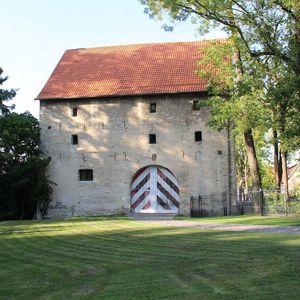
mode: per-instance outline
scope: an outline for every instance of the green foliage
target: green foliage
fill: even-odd
[[[12,108],[13,110],[14,106],[15,105],[8,106],[3,103],[6,101],[8,101],[13,99],[16,95],[16,90],[12,89],[9,90],[0,88],[0,115],[3,114],[9,113]],[[0,86],[9,78],[7,77],[2,77],[3,70],[0,66]]]
[[[260,172],[262,183],[262,188],[268,190],[274,190],[277,188],[275,183],[273,167],[270,161],[270,148],[265,146],[268,142],[266,140],[266,136],[263,131],[255,130],[254,133],[254,137]],[[236,156],[236,161],[237,183],[243,183],[244,188],[252,186],[252,178],[251,178],[247,160],[247,156],[244,143],[243,138],[240,134],[235,134]]]
[[[290,198],[288,204],[286,201],[285,196],[283,193],[279,193],[275,191],[270,191],[272,192],[268,192],[265,196],[265,205],[267,209],[267,213],[270,214],[274,214],[279,213],[291,215],[290,214],[300,215],[300,192],[296,191],[290,194]]]
[[[266,97],[266,102],[272,107],[273,127],[274,128],[278,129],[281,148],[286,151],[298,150],[300,147],[300,89],[299,91],[300,83],[300,76],[297,76],[293,73],[278,67],[274,67],[269,73],[268,87]]]
[[[273,167],[264,161],[260,161],[260,168],[262,179],[262,184],[263,188],[268,190],[271,189],[275,190],[276,189],[276,185],[273,174]]]
[[[10,100],[16,95],[16,90],[10,89],[11,90],[0,89],[0,219],[32,219],[36,212],[37,206],[40,208],[42,214],[46,213],[52,190],[50,183],[46,175],[46,170],[49,163],[48,159],[42,158],[39,146],[40,133],[38,120],[29,113],[18,114],[9,112],[15,106],[8,106],[3,103]],[[0,86],[9,78],[7,77],[1,77],[3,71],[0,67]]]
[[[5,168],[5,164],[21,163],[25,162],[29,159],[34,156],[38,156],[40,152],[39,149],[39,140],[40,136],[38,120],[33,117],[30,113],[27,112],[22,114],[12,113],[6,115],[0,118],[0,146],[1,150],[0,155],[0,173],[7,171]]]
[[[299,35],[296,34],[300,28],[300,8],[298,0],[240,0],[236,1],[214,0],[139,0],[146,7],[145,11],[150,17],[162,20],[169,18],[170,25],[164,26],[170,30],[172,29],[172,23],[189,20],[196,24],[200,33],[204,33],[208,32],[212,29],[218,27],[230,34],[234,39],[234,43],[240,46],[240,50],[247,53],[252,57],[263,62],[271,57],[275,57],[287,64],[294,70],[299,70]]]
[[[41,213],[46,212],[52,190],[48,179],[46,175],[46,170],[49,163],[48,159],[42,158],[39,148],[39,139],[40,135],[38,123],[38,120],[28,113],[19,114],[15,113],[8,113],[0,118],[0,219],[32,219],[36,211],[37,203],[41,206]]]
[[[218,0],[214,1],[206,0],[139,0],[146,7],[145,12],[153,18],[162,19],[170,18],[169,23],[192,19],[202,34],[216,27],[220,27],[229,34],[230,40],[221,44],[212,43],[211,47],[204,49],[204,57],[201,61],[199,75],[208,79],[209,83],[209,91],[214,97],[209,103],[212,107],[211,125],[218,129],[227,127],[227,119],[238,132],[244,128],[255,128],[261,126],[265,128],[274,127],[280,130],[280,139],[286,147],[299,148],[300,75],[300,6],[298,0],[248,0],[230,1]]]
[[[240,75],[237,83],[236,74],[236,63],[230,61],[234,55],[234,45],[231,39],[221,44],[215,42],[211,42],[209,47],[201,48],[202,58],[198,64],[199,68],[198,75],[208,80],[208,91],[211,96],[207,101],[203,101],[202,105],[207,105],[211,107],[211,111],[209,125],[219,130],[226,128],[229,122],[233,130],[240,132],[248,128],[252,128],[258,126],[258,121],[263,125],[267,121],[260,100],[262,96],[261,87],[261,82],[254,80],[256,75],[252,74],[246,74]]]
[[[249,149],[254,149],[250,134],[254,132],[266,133],[270,130],[277,133],[277,142],[282,153],[299,149],[300,145],[300,20],[300,0],[240,0],[236,1],[214,0],[139,0],[146,7],[145,11],[153,18],[162,19],[168,18],[171,25],[165,26],[170,30],[175,22],[191,20],[198,25],[199,33],[205,33],[218,26],[230,36],[229,40],[220,44],[212,43],[211,47],[203,50],[204,56],[200,63],[199,75],[207,79],[209,83],[208,88],[212,97],[202,104],[211,106],[209,125],[219,130],[229,127],[239,142],[243,131],[249,135],[245,141]],[[253,179],[258,178],[257,163],[252,164],[251,171]],[[256,161],[255,151],[248,151],[248,155],[252,155],[251,162]],[[243,156],[238,157],[238,170],[244,164],[240,160]],[[259,155],[264,152],[258,151]]]

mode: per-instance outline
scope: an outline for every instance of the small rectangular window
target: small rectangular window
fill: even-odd
[[[79,180],[82,181],[93,181],[93,170],[91,169],[82,169],[78,171],[79,175]]]
[[[149,134],[149,144],[156,144],[156,134]]]
[[[78,145],[78,135],[75,135],[75,134],[71,136],[71,143],[74,145]]]
[[[75,117],[77,116],[78,109],[77,108],[73,108],[72,111],[72,116]]]
[[[156,111],[156,103],[150,103],[150,113],[155,113]]]
[[[194,100],[193,103],[193,110],[200,110],[200,106],[201,108],[199,100]]]
[[[200,131],[196,131],[195,134],[195,141],[200,142],[198,141],[202,141],[202,132]]]

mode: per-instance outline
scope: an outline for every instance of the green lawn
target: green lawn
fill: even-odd
[[[187,220],[199,222],[210,222],[221,223],[242,224],[263,225],[267,225],[290,226],[300,226],[300,216],[296,217],[283,217],[261,216],[254,216],[244,215],[241,215],[237,216],[215,217],[196,218],[182,217],[180,216],[176,218],[179,220]]]
[[[53,221],[40,221],[0,222],[0,299],[155,299],[299,299],[300,291],[300,235],[292,235],[213,231],[190,228],[163,227],[156,224],[149,224],[120,217],[116,218],[81,218]]]

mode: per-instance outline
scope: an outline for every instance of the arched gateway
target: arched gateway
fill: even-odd
[[[180,201],[179,194],[178,181],[171,171],[161,166],[150,166],[140,169],[134,176],[131,185],[131,208],[133,212],[138,213],[178,213]]]

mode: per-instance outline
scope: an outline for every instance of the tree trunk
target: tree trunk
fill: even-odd
[[[300,3],[298,0],[297,5],[295,12],[296,11],[297,20],[296,25],[296,46],[297,56],[295,66],[296,64],[295,72],[297,76],[300,76]]]
[[[286,205],[288,204],[289,200],[289,191],[288,180],[287,163],[287,153],[286,151],[282,151],[281,153],[282,161],[283,176],[283,180],[284,192]]]
[[[249,190],[248,181],[249,183],[248,169],[246,165],[244,168],[244,189],[246,194],[248,195]]]
[[[36,205],[35,218],[36,220],[40,220],[42,219],[41,210],[41,202],[39,199],[36,201]]]
[[[262,189],[261,178],[256,154],[254,141],[251,129],[247,129],[249,130],[244,131],[244,138],[249,166],[251,175],[253,188],[254,210],[256,214],[258,214],[262,215],[263,213],[263,198]]]
[[[274,157],[273,155],[274,161],[274,176],[277,188],[278,188],[278,191],[280,191],[282,179],[282,165],[281,152],[279,149],[278,141],[278,137],[277,130],[273,129],[274,145]]]
[[[24,199],[22,199],[21,210],[21,214],[20,219],[23,220],[24,219],[25,209],[25,203]]]

